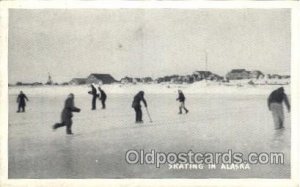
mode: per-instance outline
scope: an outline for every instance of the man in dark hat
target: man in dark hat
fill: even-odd
[[[25,112],[26,102],[26,101],[30,101],[29,100],[25,94],[24,95],[23,91],[20,91],[20,93],[17,98],[18,108],[18,112],[17,110],[18,114],[20,112]]]
[[[74,101],[74,94],[70,93],[68,97],[65,102],[64,108],[61,114],[61,123],[56,123],[53,127],[54,130],[60,127],[66,126],[66,133],[70,135],[73,134],[71,129],[72,125],[72,120],[73,114],[71,113],[76,112],[80,112],[80,109],[76,107],[75,108]]]
[[[141,102],[141,101],[143,102],[145,107],[147,108],[147,103],[145,99],[144,98],[144,91],[141,91],[137,93],[134,97],[134,99],[132,103],[132,107],[134,108],[136,115],[136,123],[143,123],[142,117]]]
[[[107,97],[107,96],[103,89],[102,90],[100,86],[98,87],[100,94],[100,98],[99,98],[101,101],[102,105],[102,109],[105,109],[106,108],[106,104],[105,104]]]
[[[289,113],[290,109],[290,104],[287,96],[284,92],[284,88],[282,87],[280,87],[272,92],[269,97],[268,100],[268,107],[271,112],[272,112],[275,128],[275,129],[279,129],[284,128],[283,123],[284,125],[284,119],[283,102],[284,102],[288,110]]]

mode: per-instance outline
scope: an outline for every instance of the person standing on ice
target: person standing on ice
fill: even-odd
[[[52,126],[53,130],[57,130],[56,129],[61,127],[66,126],[66,133],[70,135],[73,134],[72,131],[71,126],[72,128],[72,122],[73,112],[80,112],[80,109],[76,107],[75,108],[74,99],[74,94],[70,93],[65,102],[64,108],[61,114],[61,123],[57,123]]]
[[[88,93],[92,95],[92,110],[96,110],[96,100],[98,96],[99,96],[97,92],[96,86],[93,82],[91,85],[92,90],[88,92]]]
[[[142,117],[141,102],[141,101],[143,102],[145,107],[147,108],[147,103],[144,97],[144,91],[141,91],[137,93],[134,97],[133,104],[132,102],[132,107],[134,108],[136,116],[136,123],[143,123]]]
[[[107,96],[103,89],[102,90],[100,86],[99,85],[98,89],[100,93],[100,98],[99,98],[101,101],[102,105],[102,109],[105,109],[106,107],[105,103]]]
[[[18,108],[18,112],[17,110],[18,114],[20,112],[25,112],[26,102],[26,101],[30,101],[29,100],[25,94],[24,95],[23,91],[20,91],[20,93],[17,98]]]
[[[179,106],[179,114],[182,114],[182,109],[184,109],[187,114],[189,111],[190,110],[186,109],[185,104],[185,97],[182,91],[180,90],[178,90],[178,98],[175,100],[179,101],[180,105]]]
[[[268,107],[271,112],[272,112],[275,128],[275,129],[279,129],[284,128],[283,123],[284,125],[284,119],[283,102],[284,102],[288,110],[289,113],[290,111],[290,104],[287,96],[284,92],[284,88],[282,87],[280,87],[272,92],[269,96],[268,99]]]

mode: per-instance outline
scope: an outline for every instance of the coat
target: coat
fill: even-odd
[[[93,86],[92,85],[92,90],[88,92],[90,94],[94,96],[92,97],[97,97],[100,95],[97,93],[97,89]]]
[[[28,101],[28,99],[26,95],[22,93],[18,95],[17,102],[18,102],[20,106],[26,106],[26,101]]]
[[[71,113],[76,112],[80,112],[80,109],[74,106],[74,99],[72,98],[67,98],[65,102],[64,108],[61,115],[61,120],[62,122],[66,121],[71,120],[71,119],[73,116],[73,114]]]
[[[180,101],[178,102],[185,102],[185,97],[183,93],[179,93],[179,95],[177,99],[178,100]]]
[[[106,100],[107,96],[105,92],[101,89],[101,91],[99,88],[100,94],[100,98],[98,99],[102,100]]]
[[[144,103],[145,107],[147,107],[147,103],[145,99],[144,98],[144,94],[140,92],[136,95],[135,95],[132,105],[133,109],[134,108],[142,107],[141,106],[140,102],[142,101]]]
[[[275,103],[282,104],[284,102],[289,110],[290,108],[290,104],[288,100],[287,96],[284,92],[283,90],[279,89],[278,89],[274,91],[269,95],[268,100],[268,107],[270,108],[271,103]]]

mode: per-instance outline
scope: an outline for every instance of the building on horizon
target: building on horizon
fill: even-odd
[[[117,81],[109,74],[101,74],[93,73],[89,75],[86,80],[86,84],[91,84],[93,83],[98,84],[110,84],[115,82],[119,82]]]
[[[226,74],[226,78],[229,80],[233,80],[250,79],[261,79],[265,77],[265,76],[261,71],[257,70],[249,71],[245,69],[233,69],[228,73]]]
[[[250,74],[250,78],[257,79],[261,79],[265,77],[265,76],[262,72],[258,70],[253,70],[255,71],[251,71]]]
[[[133,78],[127,76],[123,78],[121,78],[120,82],[123,84],[132,83],[133,82]]]
[[[245,69],[233,69],[228,73],[226,74],[226,78],[229,80],[237,80],[246,79],[250,79],[250,71],[248,71]]]
[[[199,81],[203,80],[208,79],[208,77],[212,75],[212,72],[208,71],[195,71],[193,74],[195,81]]]

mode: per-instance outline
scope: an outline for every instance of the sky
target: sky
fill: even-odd
[[[69,81],[73,78],[85,78],[91,73],[108,73],[117,79],[127,76],[136,77],[150,76],[156,78],[160,76],[176,74],[186,75],[198,70],[208,70],[223,76],[232,69],[243,68],[250,70],[260,70],[265,73],[275,73],[286,74],[290,73],[291,49],[291,22],[289,9],[29,9],[11,9],[9,13],[8,67],[9,71],[9,83],[24,82],[46,82],[49,72],[55,82],[62,82]],[[207,65],[205,58],[207,53]]]

